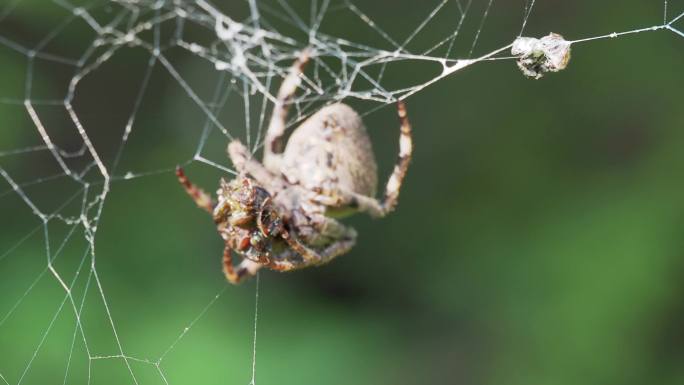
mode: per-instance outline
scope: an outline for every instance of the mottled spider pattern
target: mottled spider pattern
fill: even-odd
[[[383,217],[395,208],[402,183],[410,162],[412,151],[411,129],[403,102],[397,103],[400,126],[399,157],[385,188],[383,200],[376,200],[377,166],[369,137],[360,117],[351,107],[341,103],[332,104],[321,109],[292,131],[288,139],[286,123],[290,106],[309,57],[305,50],[293,65],[280,87],[272,116],[265,138],[263,162],[258,162],[240,141],[234,140],[228,144],[228,154],[237,172],[237,176],[229,182],[221,178],[216,200],[190,182],[180,167],[176,169],[179,181],[198,206],[212,215],[218,231],[225,242],[223,261],[225,277],[234,285],[247,277],[252,276],[262,267],[280,271],[288,271],[323,264],[349,251],[355,244],[357,232],[336,219],[357,212],[365,212],[374,217]],[[232,252],[238,253],[243,259],[237,266],[233,263]]]

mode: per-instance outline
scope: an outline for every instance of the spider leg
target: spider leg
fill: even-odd
[[[305,244],[314,246],[330,244],[333,241],[343,239],[356,239],[357,234],[353,228],[346,226],[337,220],[319,213],[308,213],[305,217],[305,223],[301,223],[301,219],[297,221],[302,216],[295,215],[293,219],[299,223],[294,226],[298,229],[297,234],[298,238],[303,240]]]
[[[397,104],[398,114],[400,125],[399,152],[396,164],[392,173],[386,185],[382,206],[385,214],[389,213],[396,207],[401,187],[409,166],[411,160],[413,148],[413,142],[410,122],[409,122],[406,108],[403,102],[399,101]]]
[[[176,171],[176,175],[180,183],[184,188],[186,192],[195,202],[197,206],[205,210],[211,214],[214,209],[215,203],[210,195],[195,185],[189,180],[185,174],[183,169],[179,166],[177,166]]]
[[[302,260],[283,259],[285,260],[272,260],[268,266],[275,270],[286,271],[304,268],[310,266],[326,264],[336,257],[346,253],[355,245],[356,239],[356,230],[345,226],[333,219],[322,216],[316,218],[313,224],[317,231],[316,236],[330,237],[337,240],[324,246],[320,252],[304,244],[291,232],[284,232],[281,236],[291,249],[301,256]]]
[[[233,264],[231,250],[227,244],[224,249],[223,258],[223,264],[224,268],[223,270],[227,280],[232,284],[238,284],[245,278],[250,277],[255,275],[262,265],[252,260],[245,259],[235,268]]]
[[[329,262],[337,256],[347,253],[355,244],[355,238],[344,239],[336,241],[326,247],[320,252],[306,246],[297,239],[290,237],[284,239],[292,249],[302,256],[302,260],[292,260],[288,259],[282,260],[273,260],[269,263],[268,267],[274,270],[281,271],[288,271],[300,269],[308,267],[321,265]]]
[[[230,142],[227,149],[228,155],[232,162],[238,173],[245,173],[250,175],[261,185],[265,188],[270,191],[274,183],[282,179],[276,177],[259,162],[253,159],[251,152],[237,139]]]
[[[285,147],[283,139],[286,133],[286,122],[292,99],[300,83],[302,74],[305,67],[309,60],[309,50],[305,49],[291,66],[288,74],[280,86],[265,138],[264,155],[263,160],[264,164],[268,169],[273,171],[277,170]]]
[[[340,207],[347,206],[354,207],[361,211],[369,213],[372,217],[383,217],[392,211],[397,205],[400,190],[411,159],[413,146],[412,141],[411,126],[407,116],[406,108],[403,102],[399,101],[397,105],[400,124],[399,153],[398,158],[393,171],[385,187],[385,192],[382,201],[350,191],[342,190],[337,190],[325,193],[315,198],[316,201],[330,207]]]

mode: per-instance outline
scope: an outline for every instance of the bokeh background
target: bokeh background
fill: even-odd
[[[264,272],[260,277],[255,381],[260,384],[684,384],[684,177],[683,37],[662,31],[576,45],[568,70],[534,82],[522,77],[512,61],[483,62],[443,80],[406,100],[415,135],[415,153],[396,213],[378,221],[361,215],[347,220],[361,234],[355,250],[326,266],[289,274]],[[4,316],[21,297],[25,299],[0,326],[0,382],[28,384],[126,384],[134,382],[123,358],[97,358],[121,354],[95,282],[99,279],[124,355],[153,362],[163,355],[160,367],[170,384],[247,384],[251,380],[255,279],[238,287],[227,286],[219,268],[222,244],[210,219],[190,202],[170,171],[113,183],[96,234],[96,275],[83,268],[77,289],[91,279],[82,317],[90,354],[74,329],[73,309],[58,282],[46,271],[47,259],[67,240],[56,265],[70,280],[88,247],[81,232],[68,238],[69,226],[49,224],[48,243],[39,220],[4,180],[0,181],[0,314]],[[193,157],[201,130],[201,113],[177,84],[161,71],[153,77],[120,169],[140,172],[170,168]],[[554,31],[574,39],[662,23],[662,2],[538,0],[525,31],[535,37]],[[85,83],[76,102],[95,144],[106,154],[114,154],[134,96],[121,85],[141,82],[146,55],[134,50],[111,61],[94,83]],[[0,22],[0,36],[33,43],[65,19],[66,13],[36,0],[21,0],[18,7]],[[405,36],[433,6],[410,0],[384,0],[358,4],[391,36]],[[524,1],[494,3],[476,52],[507,44],[520,30]],[[1,103],[0,151],[41,143],[22,105]],[[396,120],[392,105],[365,115],[385,179],[396,154]],[[22,184],[57,171],[47,151],[0,157],[0,166]],[[0,44],[0,87],[3,97],[22,98],[27,66],[25,57]],[[26,193],[51,212],[75,187],[62,178],[26,187]],[[42,115],[53,139],[73,151],[81,146],[63,111],[45,109]],[[55,94],[70,77],[55,64],[36,72],[34,98]],[[212,191],[221,171],[194,161],[186,169],[196,182]],[[128,361],[139,384],[164,384],[164,380],[153,364]],[[216,75],[194,61],[180,58],[175,63],[190,78],[212,85]],[[324,25],[328,32],[366,40],[369,31],[348,29],[343,18],[330,18]],[[80,52],[93,33],[68,32],[59,49]],[[245,125],[238,104],[220,117],[229,128]],[[211,141],[206,153],[228,165],[221,154],[226,140]],[[386,81],[419,79],[420,70],[391,75]],[[431,25],[437,31],[454,31],[453,20],[436,20]],[[417,37],[416,45],[430,46],[438,34]],[[288,1],[294,10],[305,13],[309,2]],[[363,112],[378,106],[350,101]],[[682,12],[682,2],[670,2],[670,8]],[[465,52],[473,37],[463,37]],[[467,20],[477,25],[479,14]]]

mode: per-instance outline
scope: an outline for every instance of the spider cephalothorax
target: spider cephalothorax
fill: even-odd
[[[269,261],[275,243],[284,232],[282,220],[277,214],[273,206],[270,194],[263,188],[259,186],[250,178],[242,176],[227,182],[222,178],[218,192],[218,203],[214,209],[213,216],[220,234],[233,250],[240,252],[247,258],[257,262]]]
[[[189,182],[182,168],[178,167],[176,171],[177,176],[188,192],[195,200],[199,206],[211,213],[219,233],[224,240],[226,246],[224,254],[224,272],[231,282],[237,282],[246,274],[253,273],[262,265],[277,269],[283,270],[278,260],[282,258],[288,242],[292,242],[281,218],[276,211],[270,194],[252,179],[246,176],[239,176],[229,182],[221,179],[219,188],[217,192],[218,202],[214,203],[210,196]],[[245,260],[239,269],[233,269],[231,249],[240,254]]]
[[[361,211],[376,217],[384,216],[393,210],[397,202],[400,188],[410,160],[412,145],[410,126],[403,103],[397,103],[400,121],[399,159],[386,185],[383,200],[374,199],[377,182],[377,168],[369,137],[359,115],[349,106],[339,103],[326,106],[314,114],[293,131],[286,142],[286,122],[290,101],[295,92],[308,57],[306,50],[295,63],[281,86],[265,140],[263,164],[253,159],[249,150],[236,139],[228,145],[228,154],[238,173],[237,177],[228,182],[221,180],[217,202],[189,181],[181,168],[177,169],[178,180],[199,206],[212,214],[218,230],[225,242],[224,255],[224,272],[229,282],[238,283],[242,278],[253,275],[262,267],[285,271],[323,264],[348,251],[355,243],[356,231],[333,218]],[[237,267],[233,266],[231,250],[238,253],[244,258]]]

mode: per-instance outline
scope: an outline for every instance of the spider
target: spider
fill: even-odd
[[[254,159],[249,150],[237,139],[229,143],[227,153],[237,171],[237,176],[229,182],[221,178],[216,201],[208,194],[190,182],[182,168],[178,167],[176,173],[179,181],[198,206],[210,213],[225,244],[223,255],[223,270],[228,281],[235,284],[255,274],[262,266],[279,271],[287,271],[324,264],[347,252],[354,246],[357,234],[353,228],[344,225],[336,219],[357,212],[365,212],[374,217],[383,217],[394,209],[398,201],[399,192],[410,162],[412,151],[411,129],[404,104],[397,102],[400,125],[399,157],[386,186],[383,200],[375,199],[377,184],[377,166],[369,137],[359,115],[350,107],[339,102],[322,108],[293,130],[286,141],[288,130],[286,124],[289,108],[309,58],[308,52],[304,51],[295,62],[280,87],[265,138],[263,164]],[[232,250],[241,255],[243,259],[237,266],[233,264]]]

